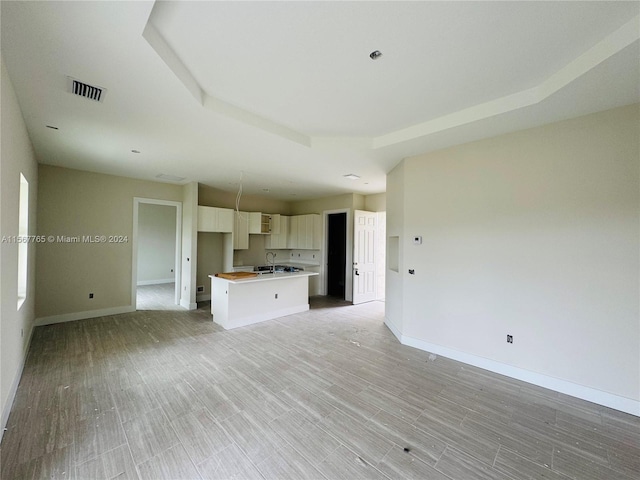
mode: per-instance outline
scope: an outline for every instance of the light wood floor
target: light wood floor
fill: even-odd
[[[1,448],[2,479],[227,479],[231,478],[300,479],[568,479],[637,479],[640,468],[640,419],[440,357],[400,345],[383,324],[383,304],[377,302],[356,306],[314,297],[311,311],[228,332],[212,323],[207,304],[195,312],[139,312],[37,328]]]
[[[151,285],[137,286],[136,293],[136,306],[137,310],[176,310],[181,311],[185,309],[175,303],[175,283],[166,283]]]

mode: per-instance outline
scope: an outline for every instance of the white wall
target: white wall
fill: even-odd
[[[404,342],[461,358],[529,380],[640,415],[640,300],[639,219],[640,184],[639,105],[633,105],[443,150],[405,160],[403,166],[389,176],[387,197],[389,228],[404,210],[401,228],[401,280],[394,280],[387,291],[388,317],[400,330]],[[413,235],[423,235],[422,246],[410,244]],[[514,344],[506,343],[506,334],[514,335]],[[408,268],[415,269],[416,275],[407,275]],[[397,181],[402,168],[404,179]]]
[[[175,281],[176,217],[176,207],[163,205],[140,203],[138,214],[138,230],[137,281],[138,285],[145,285]]]
[[[387,175],[386,218],[386,233],[387,237],[386,246],[387,253],[386,257],[385,294],[385,322],[396,336],[400,336],[403,330],[404,282],[403,266],[405,203],[404,191],[405,179],[405,164],[402,162]]]
[[[184,185],[182,198],[183,206],[182,250],[182,259],[181,288],[180,303],[184,308],[191,309],[197,309],[196,296],[197,248],[197,240],[198,236],[197,229],[198,183],[192,182]]]
[[[26,355],[35,319],[35,264],[36,256],[35,243],[29,244],[28,249],[27,282],[26,299],[18,311],[18,244],[2,242],[0,246],[1,267],[0,272],[0,405],[1,411],[0,440],[7,421]],[[29,235],[36,235],[36,211],[38,184],[38,169],[34,154],[11,81],[8,75],[4,62],[0,58],[1,70],[0,91],[1,107],[0,136],[2,140],[0,154],[0,237],[18,235],[20,184],[20,172],[24,175],[29,184]]]
[[[196,280],[197,286],[204,286],[204,292],[198,292],[196,297],[198,301],[209,300],[211,297],[211,280],[208,276],[224,272],[224,263],[225,249],[224,242],[225,236],[230,236],[231,234],[216,233],[210,232],[199,232],[197,235],[197,271]]]
[[[38,293],[36,301],[36,313],[38,324],[54,323],[132,311],[135,307],[132,302],[132,278],[134,197],[181,202],[184,186],[133,179],[44,165],[39,165],[38,208],[38,234],[48,236],[123,236],[123,242],[87,243],[41,243],[37,245],[36,289]],[[89,293],[93,293],[95,297],[89,299]]]

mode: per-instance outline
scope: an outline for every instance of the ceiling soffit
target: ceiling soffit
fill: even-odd
[[[348,149],[375,150],[422,138],[457,127],[498,116],[540,103],[581,77],[600,64],[640,40],[640,16],[636,16],[612,33],[552,74],[535,86],[420,123],[374,136],[315,136],[306,134],[209,94],[198,82],[192,73],[182,60],[165,40],[162,34],[154,24],[153,20],[159,9],[163,8],[162,2],[156,2],[143,31],[144,38],[200,105],[216,113],[304,146],[321,150],[342,148]]]

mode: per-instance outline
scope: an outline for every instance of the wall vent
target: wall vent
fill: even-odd
[[[86,83],[80,81],[71,77],[67,77],[68,79],[68,84],[70,93],[95,101],[99,102],[103,101],[106,93],[106,89],[102,87],[90,85]]]

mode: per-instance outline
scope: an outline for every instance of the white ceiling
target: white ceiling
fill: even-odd
[[[236,188],[242,171],[244,191],[290,200],[352,192],[367,194],[385,191],[385,174],[406,156],[640,101],[640,2],[156,2],[1,2],[1,52],[17,94],[39,162],[148,180],[165,173],[231,191]],[[102,104],[71,95],[66,88],[67,75],[108,90]],[[377,61],[368,58],[373,49],[384,53]],[[362,176],[356,182],[342,177],[350,172]]]

